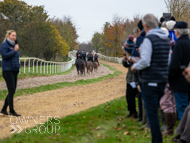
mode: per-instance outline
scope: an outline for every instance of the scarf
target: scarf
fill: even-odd
[[[14,46],[15,45],[15,41],[11,41],[8,37],[7,40],[8,41],[10,45]]]

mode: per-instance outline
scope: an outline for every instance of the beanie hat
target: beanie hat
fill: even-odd
[[[137,25],[140,30],[142,31],[143,30],[143,26],[142,21],[141,19],[138,23],[138,25]]]
[[[134,47],[134,43],[133,39],[134,41],[134,36],[133,35],[129,35],[127,40],[124,44],[124,47],[125,51],[128,51],[126,52],[131,53]]]
[[[176,21],[175,17],[173,16],[171,16],[170,20]]]
[[[167,22],[166,21],[166,26],[168,29],[169,30],[173,30],[176,23],[175,21],[171,20]]]
[[[168,31],[165,27],[161,27],[161,31],[162,29],[166,34],[167,35],[169,36],[169,32]]]

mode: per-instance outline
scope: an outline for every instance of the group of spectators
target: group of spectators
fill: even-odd
[[[188,24],[183,21],[176,22],[176,19],[172,16],[169,21],[165,21],[163,16],[159,21],[153,14],[147,14],[139,22],[137,26],[133,31],[135,36],[130,35],[122,47],[124,52],[123,63],[124,67],[128,68],[127,79],[126,97],[129,113],[125,118],[138,118],[138,121],[145,125],[142,127],[150,127],[152,138],[152,143],[163,143],[162,135],[174,135],[174,128],[176,124],[176,119],[180,120],[179,124],[176,131],[177,136],[173,137],[172,140],[177,143],[183,143],[190,142],[190,105],[189,107],[190,97],[190,42]],[[138,97],[138,108],[139,114],[137,114],[135,97]],[[162,126],[160,127],[159,117],[161,118]]]

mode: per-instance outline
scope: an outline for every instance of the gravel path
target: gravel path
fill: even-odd
[[[78,80],[84,79],[84,80],[97,78],[103,76],[110,74],[113,74],[113,71],[111,71],[107,68],[102,65],[99,67],[97,72],[93,72],[93,74],[91,75],[87,74],[84,76],[78,76],[77,74],[76,67],[71,73],[64,75],[56,75],[52,76],[36,77],[29,78],[23,79],[18,80],[17,88],[20,89],[28,88],[33,87],[37,87],[43,85],[51,84],[61,82],[74,82]],[[0,90],[6,89],[6,85],[5,81],[1,81],[3,82],[0,82]]]

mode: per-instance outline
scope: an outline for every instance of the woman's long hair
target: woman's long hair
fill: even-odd
[[[10,34],[11,35],[12,32],[16,32],[15,33],[17,32],[13,30],[8,30],[5,36],[4,40],[5,42],[7,38]]]

